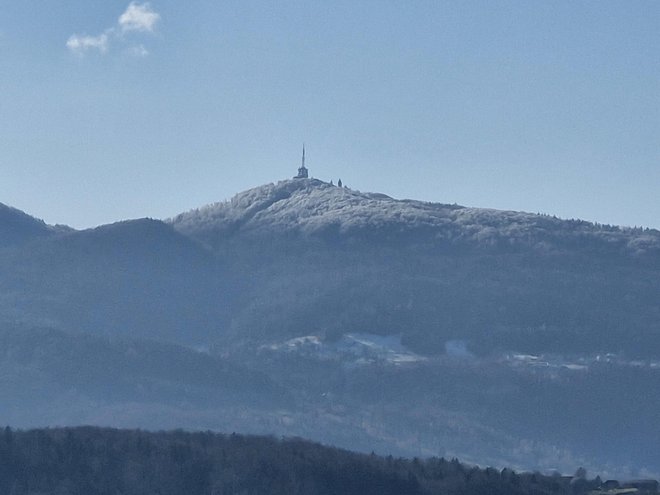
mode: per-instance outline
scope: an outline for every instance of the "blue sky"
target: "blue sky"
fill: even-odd
[[[79,228],[144,216],[163,218],[206,203],[223,200],[244,189],[293,176],[299,163],[301,143],[305,142],[311,175],[326,180],[341,178],[350,188],[424,200],[546,213],[613,224],[660,226],[660,1],[368,1],[278,1],[154,0],[148,3],[107,0],[0,1],[0,200],[52,223],[65,223]]]

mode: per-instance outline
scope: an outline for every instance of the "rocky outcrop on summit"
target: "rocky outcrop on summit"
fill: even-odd
[[[564,220],[545,215],[407,200],[398,200],[382,194],[366,193],[339,187],[314,179],[285,180],[255,188],[238,194],[228,201],[213,204],[181,214],[169,220],[178,231],[212,245],[216,245],[229,237],[240,235],[247,237],[267,235],[294,234],[311,237],[323,237],[334,236],[338,238],[364,237],[388,240],[395,238],[422,239],[438,244],[487,248],[530,248],[543,252],[568,249],[623,252],[635,255],[653,253],[660,254],[660,232],[656,230],[605,226],[579,220]]]

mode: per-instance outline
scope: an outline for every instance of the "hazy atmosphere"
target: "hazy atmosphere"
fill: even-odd
[[[437,1],[237,2],[157,0],[130,4],[124,0],[50,2],[29,0],[0,2],[0,200],[48,221],[82,228],[127,218],[164,218],[198,205],[228,198],[240,190],[291,176],[305,141],[311,175],[326,180],[342,178],[351,188],[431,201],[536,212],[619,225],[660,227],[660,203],[656,197],[660,180],[660,3],[651,1],[549,2],[441,2]]]

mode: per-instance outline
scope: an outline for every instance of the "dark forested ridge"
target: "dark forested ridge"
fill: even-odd
[[[58,494],[77,495],[145,495],[298,494],[384,495],[391,494],[503,494],[580,494],[603,488],[600,479],[587,480],[583,474],[577,477],[546,476],[536,473],[516,473],[511,470],[482,469],[443,459],[410,460],[354,453],[297,439],[278,440],[268,437],[177,432],[150,433],[137,430],[121,430],[81,427],[77,428],[16,431],[6,428],[0,435],[0,493],[14,495]]]

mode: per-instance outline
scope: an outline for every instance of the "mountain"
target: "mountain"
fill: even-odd
[[[660,307],[654,294],[660,293],[660,232],[648,229],[626,229],[540,215],[392,199],[382,194],[362,193],[311,179],[297,179],[267,185],[238,194],[229,201],[208,206],[176,216],[168,221],[177,231],[212,248],[230,266],[239,268],[234,275],[244,282],[239,304],[232,309],[232,326],[217,338],[225,346],[251,338],[257,345],[312,334],[335,339],[352,332],[402,336],[404,344],[423,355],[443,353],[448,340],[466,340],[474,352],[486,352],[495,348],[525,351],[585,352],[590,351],[660,355]]]
[[[50,226],[14,210],[0,220],[0,232],[22,231],[0,250],[0,393],[13,399],[0,406],[0,420],[24,427],[78,423],[132,427],[207,429],[298,436],[361,451],[414,456],[458,456],[470,462],[527,469],[572,469],[579,464],[605,476],[657,476],[660,397],[653,393],[660,385],[660,231],[622,228],[540,215],[402,200],[341,188],[310,178],[269,184],[239,194],[229,201],[192,210],[167,220],[137,219],[80,231]]]

